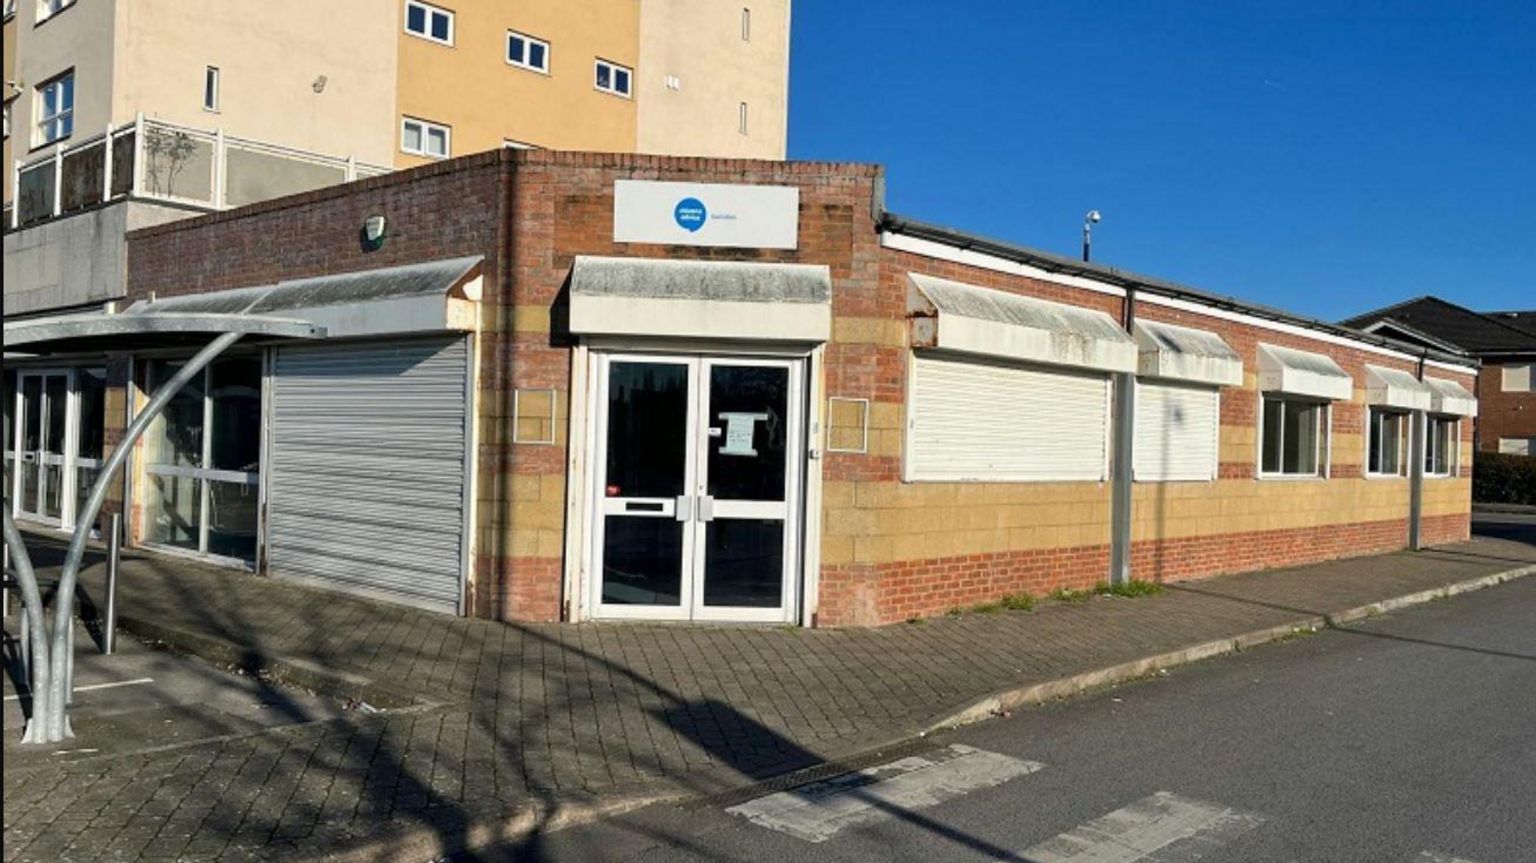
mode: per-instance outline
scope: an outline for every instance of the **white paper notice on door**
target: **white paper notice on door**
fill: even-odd
[[[719,451],[721,455],[746,456],[754,456],[758,454],[753,445],[756,423],[767,421],[770,416],[766,413],[736,412],[723,412],[718,415],[726,423],[725,440]]]

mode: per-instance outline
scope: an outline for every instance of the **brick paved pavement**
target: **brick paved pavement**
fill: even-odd
[[[363,601],[159,556],[133,555],[125,561],[120,600],[123,616],[232,643],[249,658],[287,657],[408,689],[432,704],[132,754],[62,759],[18,749],[8,728],[4,782],[5,860],[292,859],[341,852],[363,843],[430,833],[453,845],[477,825],[504,824],[516,813],[537,820],[559,807],[670,794],[717,791],[914,734],[935,720],[1001,687],[1051,679],[1534,563],[1536,543],[1483,537],[1458,546],[1192,582],[1152,597],[1044,605],[1031,612],[973,614],[865,631],[681,625],[515,625],[460,619]],[[77,718],[78,746],[89,746],[90,718]],[[83,581],[99,597],[99,564]]]

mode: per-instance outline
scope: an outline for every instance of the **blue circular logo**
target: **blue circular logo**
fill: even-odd
[[[679,201],[674,210],[674,219],[679,226],[690,232],[695,232],[703,227],[707,218],[707,209],[702,201],[696,198],[690,197]]]

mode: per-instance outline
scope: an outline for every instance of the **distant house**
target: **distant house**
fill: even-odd
[[[1343,321],[1347,326],[1436,349],[1461,350],[1482,360],[1483,366],[1478,378],[1479,415],[1475,432],[1475,445],[1478,450],[1530,455],[1536,455],[1536,309],[1509,311],[1477,312],[1430,295],[1369,312]]]

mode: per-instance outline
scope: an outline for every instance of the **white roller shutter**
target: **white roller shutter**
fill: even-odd
[[[1135,401],[1134,478],[1138,480],[1210,480],[1216,477],[1218,460],[1219,410],[1218,391],[1214,388],[1163,383],[1138,382]]]
[[[997,481],[1103,480],[1106,472],[1109,380],[1106,374],[1010,365],[921,354],[913,355],[913,384],[909,415],[908,480]]]
[[[434,610],[453,612],[458,608],[464,561],[468,351],[465,338],[280,348],[276,353],[272,387],[267,554],[271,574],[322,582],[336,588]]]

